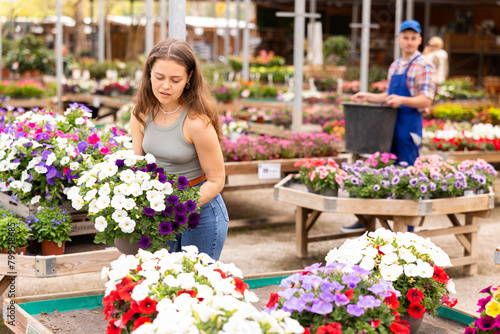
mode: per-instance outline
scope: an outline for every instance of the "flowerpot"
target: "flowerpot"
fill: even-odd
[[[477,188],[476,190],[476,194],[479,195],[487,194],[489,192],[488,189],[481,188]]]
[[[42,246],[42,255],[60,255],[64,254],[65,248],[65,241],[63,241],[61,246],[59,247],[57,243],[53,241],[43,241],[41,242]]]
[[[22,246],[24,247],[15,248],[15,254],[19,255],[23,255],[26,254],[27,246]],[[10,250],[3,248],[1,250],[0,248],[0,253],[4,254],[8,254]]]
[[[321,191],[320,193],[322,196],[333,197],[338,197],[338,189],[329,189],[331,188]]]
[[[343,103],[345,123],[345,142],[346,150],[355,153],[360,153],[390,152],[398,110],[387,106],[367,104]]]
[[[408,334],[416,334],[421,326],[423,321],[423,317],[418,319],[419,318],[414,318],[409,315],[408,313],[405,313],[401,315],[400,320],[404,320],[408,322],[410,325],[410,333]]]
[[[309,184],[307,184],[305,185],[308,192],[317,194],[320,193],[316,190],[315,190],[313,186]]]
[[[139,243],[135,243],[131,244],[130,239],[126,238],[115,238],[114,241],[114,245],[121,253],[129,255],[135,255],[137,254],[139,249],[140,249]]]
[[[471,196],[475,195],[475,189],[469,188],[468,188],[464,190],[463,196]]]

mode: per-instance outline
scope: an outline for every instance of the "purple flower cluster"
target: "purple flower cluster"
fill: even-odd
[[[324,266],[318,263],[308,267],[303,271],[290,276],[281,281],[280,286],[287,289],[278,293],[279,301],[276,305],[268,306],[268,310],[281,309],[292,313],[299,322],[301,317],[305,319],[327,319],[330,314],[335,314],[335,321],[341,323],[348,322],[350,326],[382,317],[395,318],[384,301],[385,298],[390,296],[392,292],[399,294],[390,283],[370,276],[372,272],[355,265],[351,267],[344,264],[334,263]],[[324,315],[322,318],[315,318],[314,314]]]

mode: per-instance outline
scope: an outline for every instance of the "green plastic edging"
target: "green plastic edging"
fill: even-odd
[[[243,281],[249,285],[249,289],[254,289],[266,286],[275,285],[279,285],[284,278],[288,277],[290,276],[280,276],[276,277],[272,277],[266,278],[253,279],[245,280]]]
[[[56,310],[60,312],[64,312],[68,311],[84,309],[94,309],[102,306],[102,300],[105,295],[94,295],[92,296],[88,296],[68,298],[49,300],[25,303],[18,304],[22,307],[22,309],[31,315],[36,315],[42,313],[51,313]]]
[[[445,318],[459,322],[463,324],[470,325],[473,321],[474,323],[475,318],[469,315],[463,313],[459,311],[445,306],[442,306],[437,308],[437,312],[439,316]]]

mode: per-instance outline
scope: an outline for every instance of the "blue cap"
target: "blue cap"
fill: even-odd
[[[421,28],[419,22],[415,20],[408,20],[401,23],[400,33],[404,31],[404,30],[411,29],[415,31],[420,34],[421,34]]]

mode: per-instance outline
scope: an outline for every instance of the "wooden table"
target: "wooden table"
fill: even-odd
[[[419,226],[427,216],[446,215],[453,226],[444,228],[426,230],[415,232],[422,237],[431,237],[454,234],[465,250],[462,257],[450,259],[454,266],[464,266],[467,274],[473,275],[477,274],[479,218],[487,218],[494,206],[494,195],[493,191],[484,195],[415,201],[407,200],[363,199],[340,197],[327,197],[307,192],[304,186],[295,182],[294,175],[289,175],[274,187],[276,200],[296,205],[296,215],[295,219],[296,233],[296,255],[301,258],[307,257],[307,243],[321,241],[358,236],[363,233],[340,233],[317,236],[309,236],[309,232],[316,222],[322,212],[341,213],[350,213],[356,215],[369,231],[374,231],[377,218],[383,227],[388,228],[396,232],[406,232],[409,226]],[[462,224],[457,217],[457,214],[464,214],[465,218]],[[393,223],[392,229],[389,223],[390,219]]]
[[[4,275],[0,282],[0,294],[9,289],[12,280],[19,276],[26,277],[41,277],[39,278],[62,276],[101,271],[104,266],[109,266],[110,263],[118,258],[121,254],[115,247],[107,248],[109,249],[60,255],[54,255],[46,256],[38,255],[34,256],[30,255],[16,255],[12,259],[12,255],[4,254],[0,254],[0,275]]]

